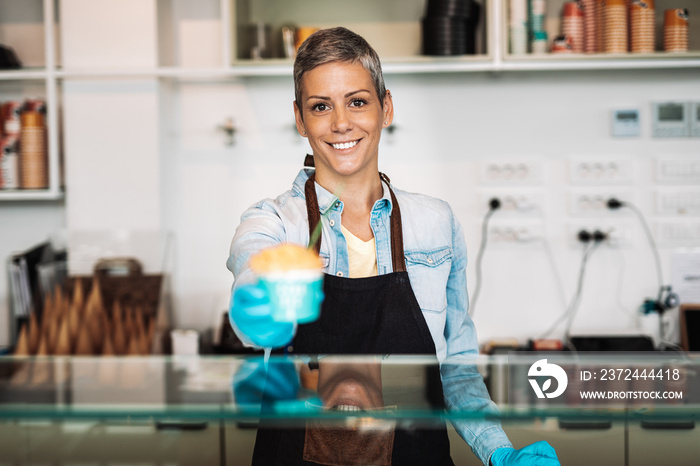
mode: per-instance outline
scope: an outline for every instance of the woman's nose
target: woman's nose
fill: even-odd
[[[332,130],[338,132],[345,132],[351,129],[352,125],[349,113],[343,106],[335,109],[333,113]]]

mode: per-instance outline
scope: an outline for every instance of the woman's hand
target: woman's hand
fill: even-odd
[[[233,326],[246,336],[249,341],[256,346],[266,348],[275,348],[284,346],[291,342],[295,333],[295,323],[273,321],[271,316],[272,308],[268,295],[264,287],[259,284],[240,285],[234,292],[229,313],[229,318]]]
[[[518,450],[511,448],[499,448],[491,455],[491,464],[494,466],[560,466],[555,450],[545,441],[539,441]]]

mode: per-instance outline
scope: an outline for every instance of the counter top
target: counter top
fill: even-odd
[[[364,357],[338,356],[320,358],[312,356],[272,357],[267,362],[260,356],[210,357],[0,357],[0,419],[103,420],[107,419],[198,420],[246,421],[264,418],[289,423],[305,422],[311,419],[332,422],[363,419],[368,422],[387,420],[414,425],[446,420],[494,417],[513,420],[552,417],[579,425],[583,422],[636,418],[670,422],[700,419],[700,355],[691,353],[579,354],[514,353],[506,356],[483,356],[473,359],[448,360],[439,365],[436,359],[416,356]],[[472,411],[467,409],[446,410],[441,395],[440,372],[445,380],[458,380],[467,391],[472,383],[481,383],[481,377],[471,377],[480,373],[499,409],[495,412]]]

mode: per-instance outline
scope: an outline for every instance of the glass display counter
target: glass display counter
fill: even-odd
[[[260,424],[289,428],[313,426],[355,429],[416,429],[460,422],[500,422],[517,448],[538,440],[550,441],[565,464],[633,464],[662,464],[672,457],[676,464],[695,464],[700,454],[700,435],[696,425],[700,417],[700,355],[677,353],[598,354],[594,353],[513,353],[506,355],[450,360],[440,365],[435,358],[404,356],[365,357],[331,356],[213,357],[116,357],[0,358],[0,464],[80,463],[110,459],[121,464],[248,464],[256,427]],[[451,432],[450,439],[456,464],[479,464],[466,445]],[[457,390],[465,401],[461,406],[446,408],[442,392]],[[481,408],[467,400],[485,392],[485,386],[496,406]],[[657,453],[663,462],[653,462]]]

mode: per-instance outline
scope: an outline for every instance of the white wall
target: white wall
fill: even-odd
[[[557,318],[574,291],[582,248],[570,242],[572,228],[621,227],[630,237],[621,247],[601,246],[591,257],[574,331],[634,329],[634,312],[645,298],[657,292],[653,258],[636,220],[627,212],[583,216],[570,214],[569,193],[623,193],[654,222],[654,160],[658,157],[694,156],[700,151],[700,139],[652,139],[650,135],[650,101],[700,99],[698,70],[571,72],[486,74],[398,75],[386,76],[396,105],[396,133],[384,137],[380,152],[381,166],[396,186],[449,200],[465,228],[471,261],[468,273],[470,291],[475,283],[474,263],[480,239],[480,227],[487,196],[527,193],[541,200],[540,210],[522,215],[499,213],[492,218],[493,225],[523,225],[545,232],[542,241],[514,245],[492,244],[484,255],[483,286],[476,317],[480,341],[500,337],[535,338]],[[163,92],[164,120],[162,161],[163,226],[175,232],[177,265],[173,283],[179,325],[199,327],[215,322],[226,307],[232,277],[224,267],[229,243],[242,212],[255,201],[278,194],[289,187],[309,146],[293,130],[291,77],[243,79],[229,83],[175,83]],[[608,186],[571,185],[569,178],[569,158],[573,156],[594,159],[623,158],[635,171],[630,183]],[[529,160],[542,168],[542,181],[525,186],[483,184],[479,174],[484,160]],[[610,110],[635,107],[641,111],[642,136],[630,139],[613,139],[610,134]],[[234,147],[224,147],[224,134],[216,129],[228,117],[232,117],[238,129]],[[661,248],[664,274],[669,281],[669,253],[681,244]],[[560,327],[552,336],[562,336]]]
[[[581,305],[573,330],[604,329],[612,331],[634,328],[633,314],[644,298],[656,294],[653,260],[636,221],[629,215],[572,216],[568,205],[570,192],[621,192],[631,197],[653,223],[663,219],[653,209],[655,191],[666,188],[654,183],[654,159],[699,154],[699,139],[667,140],[650,138],[650,102],[660,100],[700,100],[699,70],[636,71],[418,75],[386,76],[396,104],[396,132],[382,140],[381,165],[398,187],[429,194],[449,200],[465,228],[471,261],[468,273],[470,291],[474,286],[474,266],[485,199],[493,195],[528,193],[541,200],[539,213],[520,215],[500,213],[493,217],[493,225],[524,225],[544,232],[544,241],[513,245],[491,244],[484,259],[482,292],[476,315],[480,339],[537,336],[559,315],[574,289],[582,249],[569,241],[574,226],[590,228],[622,225],[631,235],[630,245],[617,248],[603,246],[591,257]],[[158,226],[175,234],[175,257],[172,287],[177,326],[205,328],[218,321],[227,304],[232,277],[224,266],[230,241],[244,209],[261,198],[273,196],[288,188],[309,146],[293,130],[291,77],[261,77],[219,82],[180,82],[161,80],[157,86],[126,82],[122,85],[78,84],[66,88],[68,139],[82,135],[93,140],[67,146],[66,155],[70,175],[71,148],[85,151],[111,131],[119,132],[118,121],[132,110],[128,104],[107,105],[119,101],[119,92],[136,90],[140,101],[150,103],[144,115],[152,132],[160,131],[158,138],[142,133],[137,140],[160,154],[148,157],[149,175],[137,177],[147,212],[143,228]],[[68,207],[2,204],[0,242],[15,251],[30,247],[66,224],[67,211],[88,222],[90,218],[73,209],[94,199],[76,198],[68,178]],[[567,162],[572,155],[593,159],[614,157],[629,160],[635,171],[630,183],[618,186],[571,185]],[[542,168],[542,180],[529,186],[483,185],[480,173],[484,160],[529,160]],[[643,135],[632,139],[613,139],[610,135],[610,110],[618,108],[640,108]],[[95,92],[95,101],[117,110],[106,119],[110,126],[101,127],[80,103]],[[94,151],[94,157],[114,159],[120,147],[128,148],[134,141],[127,135],[111,139],[109,151]],[[230,116],[237,127],[234,146],[228,148],[219,126]],[[681,244],[662,247],[662,261],[667,282],[669,275],[669,255]],[[106,178],[115,196],[120,195],[118,181]],[[83,131],[83,117],[98,134]],[[5,307],[6,291],[0,287],[0,299]],[[80,186],[96,190],[87,178]],[[6,309],[0,306],[0,319],[5,320]]]

